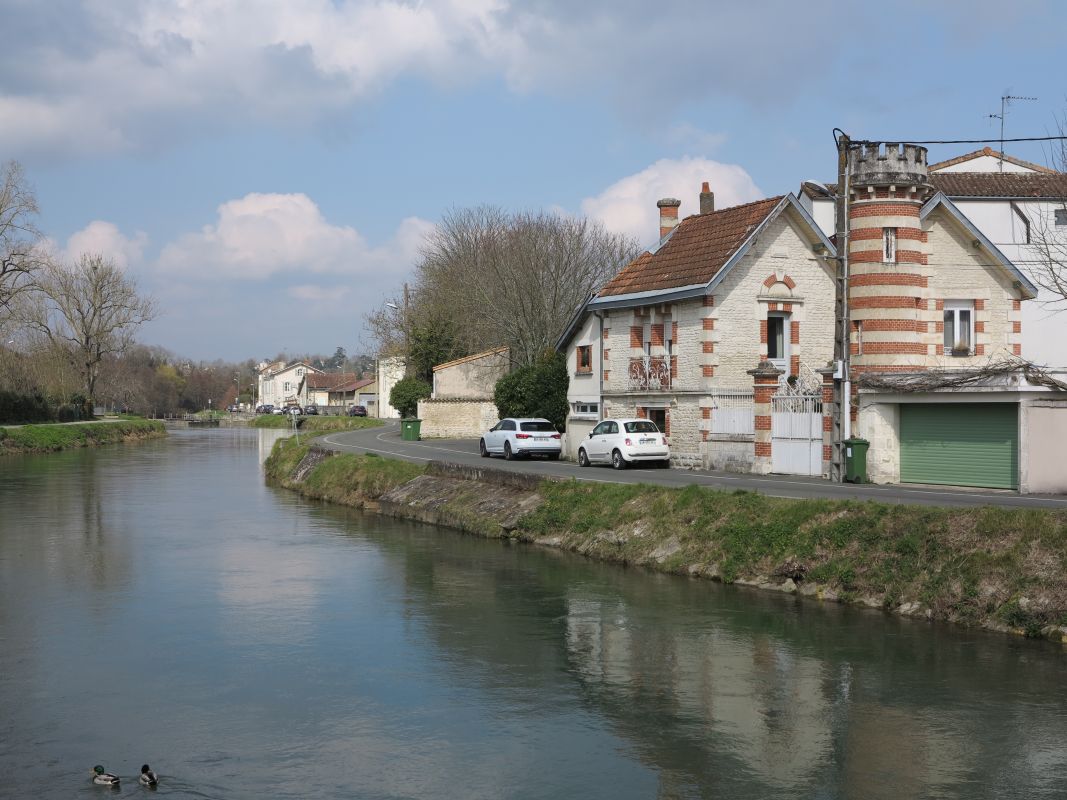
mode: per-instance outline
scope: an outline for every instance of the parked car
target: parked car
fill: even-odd
[[[294,405],[292,406],[287,406],[284,410],[286,414],[293,415],[303,415],[303,409],[298,405]]]
[[[238,405],[234,404],[230,404],[227,408],[227,412],[234,413],[238,412],[240,410],[239,409]]]
[[[561,452],[561,435],[547,419],[515,418],[505,418],[495,425],[480,438],[479,450],[482,457],[489,457],[495,454],[503,455],[506,460],[537,454],[545,456],[553,460],[558,460]]]
[[[262,404],[256,407],[256,414],[270,414],[274,412],[274,408],[273,404]]]
[[[348,409],[347,415],[350,416],[367,417],[368,415],[366,407],[362,405],[354,405]]]
[[[270,413],[278,415],[282,415],[286,413],[286,408],[279,406],[277,407],[273,407]]]
[[[319,413],[317,406],[313,404],[309,404],[304,408],[304,413],[308,415],[318,415]]]
[[[584,468],[592,463],[609,463],[616,469],[623,469],[633,463],[655,462],[669,467],[669,446],[667,438],[652,421],[645,419],[606,419],[597,424],[580,446],[578,452],[578,464]]]

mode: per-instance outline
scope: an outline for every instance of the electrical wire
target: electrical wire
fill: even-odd
[[[1002,140],[998,138],[990,139],[929,140],[900,139],[896,140],[891,139],[871,140],[849,140],[849,147],[886,143],[927,145],[932,144],[983,144],[1025,142],[1060,141],[1067,140],[1067,135],[1057,135],[1053,136],[1008,138]]]

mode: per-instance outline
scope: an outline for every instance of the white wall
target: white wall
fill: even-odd
[[[388,358],[379,360],[377,364],[377,377],[378,393],[380,400],[377,406],[377,417],[396,419],[400,417],[400,412],[388,403],[393,386],[404,377],[406,369],[406,362],[401,358]]]

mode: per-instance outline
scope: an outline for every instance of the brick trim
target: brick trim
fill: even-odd
[[[914,286],[924,288],[928,288],[928,277],[923,275],[904,273],[862,273],[851,275],[849,279],[851,287],[893,285]]]

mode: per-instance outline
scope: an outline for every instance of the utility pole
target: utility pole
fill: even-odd
[[[837,129],[838,167],[838,181],[835,208],[835,227],[836,257],[834,367],[832,423],[832,446],[831,481],[843,482],[845,475],[845,440],[850,437],[851,391],[849,375],[850,345],[850,319],[848,303],[848,227],[848,215],[850,186],[849,157],[851,141],[848,135]]]

